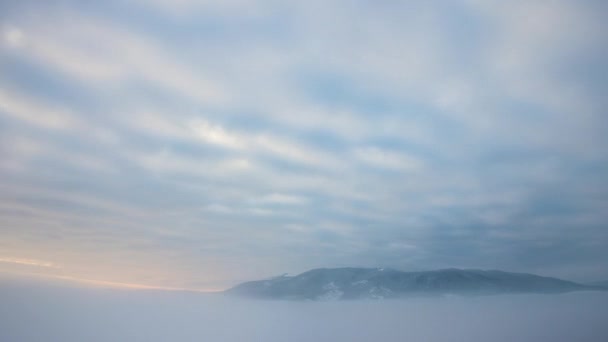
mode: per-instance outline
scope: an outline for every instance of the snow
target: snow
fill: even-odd
[[[358,280],[360,281],[356,281],[351,284],[351,285],[356,286],[362,286],[368,284],[369,281],[367,280]]]
[[[369,290],[370,298],[371,299],[383,299],[390,296],[392,293],[392,291],[384,287],[374,287]]]
[[[340,290],[338,286],[333,282],[333,281],[323,286],[323,290],[327,291],[324,294],[317,297],[317,300],[324,301],[329,301],[338,300],[343,296],[344,292]]]

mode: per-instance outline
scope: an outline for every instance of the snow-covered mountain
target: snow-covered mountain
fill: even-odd
[[[512,293],[556,293],[583,290],[599,290],[599,287],[589,286],[559,279],[521,273],[514,273],[492,270],[448,269],[420,272],[405,272],[392,269],[376,268],[336,268],[332,269],[314,269],[295,276],[282,276],[264,280],[245,282],[226,291],[227,293],[269,299],[337,300],[342,299],[378,299],[402,297],[412,295],[438,295],[447,294],[478,295]]]

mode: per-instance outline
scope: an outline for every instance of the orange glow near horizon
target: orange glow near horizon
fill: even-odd
[[[62,280],[94,287],[109,288],[132,290],[149,290],[172,291],[211,293],[220,292],[225,289],[213,288],[202,289],[198,288],[172,287],[151,285],[132,283],[121,282],[102,280],[91,279],[60,275],[43,274],[30,272],[12,272],[0,271],[0,272],[5,273],[30,277],[44,278],[50,280]]]
[[[68,276],[50,276],[50,277],[58,279],[71,281],[80,283],[89,284],[94,286],[101,287],[121,288],[125,289],[148,290],[180,291],[209,293],[214,292],[219,292],[223,289],[198,289],[192,288],[170,287],[158,286],[141,284],[131,283],[127,283],[110,281],[87,279]]]
[[[207,293],[224,291],[222,288],[207,288],[203,289],[199,288],[177,287],[156,285],[152,285],[129,282],[125,282],[106,280],[92,279],[88,278],[62,274],[53,274],[51,270],[58,272],[64,273],[65,269],[64,267],[53,262],[38,259],[22,258],[4,256],[0,258],[0,264],[12,265],[29,268],[30,272],[24,269],[14,270],[0,269],[1,273],[31,277],[44,278],[50,280],[61,280],[97,287],[101,287],[123,289],[146,290],[181,291],[194,292],[202,292]],[[35,269],[37,271],[30,271]]]
[[[31,259],[16,258],[10,257],[0,257],[0,262],[3,263],[16,264],[21,265],[34,266],[50,268],[62,268],[59,266],[54,264],[54,263],[43,261]]]

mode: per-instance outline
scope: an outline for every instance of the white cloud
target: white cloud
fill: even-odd
[[[249,214],[250,213],[257,216],[271,216],[275,215],[275,211],[269,209],[261,208],[252,208],[248,209]]]
[[[184,114],[178,115],[171,115],[165,112],[141,110],[136,110],[134,115],[127,116],[126,122],[131,128],[154,136],[165,137],[213,145],[240,152],[243,158],[257,158],[261,156],[269,156],[283,160],[310,166],[324,170],[332,170],[342,166],[344,162],[338,162],[340,157],[305,143],[300,143],[288,138],[279,135],[250,131],[246,132],[230,129],[218,123],[212,122],[200,116]]]
[[[39,260],[19,258],[9,257],[0,257],[0,263],[8,263],[21,265],[41,267],[48,268],[61,268],[61,267],[51,262],[43,261]]]
[[[234,209],[230,207],[224,205],[218,204],[212,204],[205,207],[205,210],[216,213],[225,214],[230,214],[234,213]]]
[[[183,97],[194,103],[201,104],[220,103],[225,101],[228,95],[217,82],[213,81],[198,68],[184,67],[178,56],[170,54],[168,48],[150,36],[138,35],[112,22],[106,22],[93,17],[71,12],[55,12],[46,19],[29,22],[22,28],[28,38],[28,48],[22,50],[26,57],[33,58],[43,65],[52,66],[58,70],[83,81],[85,85],[95,88],[108,86],[117,89],[128,87],[129,82],[141,82],[150,84]]]
[[[416,171],[421,169],[424,165],[422,161],[416,158],[409,156],[403,152],[385,150],[374,147],[365,147],[363,148],[356,149],[354,153],[357,159],[365,163],[375,167],[389,169],[407,171]]]
[[[46,104],[41,104],[38,99],[23,95],[0,88],[0,111],[10,117],[35,125],[51,129],[72,129],[80,126],[79,119],[68,109]]]
[[[13,48],[18,48],[24,45],[26,41],[26,38],[22,31],[18,27],[8,26],[2,29],[2,34],[4,39],[4,43]]]
[[[277,193],[274,193],[264,196],[260,199],[260,202],[267,203],[276,204],[280,204],[295,205],[304,204],[308,202],[306,198],[304,197],[286,194]]]
[[[217,265],[232,262],[197,250],[190,256],[188,244],[211,235],[214,247],[236,254],[234,247],[260,236],[278,245],[289,232],[333,233],[344,238],[333,246],[377,261],[387,257],[368,253],[367,235],[390,241],[404,234],[419,237],[445,233],[432,231],[432,222],[507,224],[522,203],[528,204],[531,190],[561,185],[565,194],[577,184],[603,189],[595,180],[575,178],[575,169],[606,160],[600,107],[603,103],[563,76],[563,64],[598,47],[599,23],[577,2],[483,2],[460,8],[470,18],[438,8],[436,2],[380,4],[313,2],[278,3],[275,12],[264,2],[156,1],[136,5],[157,10],[153,27],[146,20],[125,22],[118,17],[103,18],[77,6],[68,11],[38,5],[11,21],[19,25],[2,29],[3,45],[14,47],[8,54],[36,71],[19,77],[18,92],[5,81],[0,86],[0,110],[11,131],[2,131],[0,171],[5,181],[32,187],[4,193],[5,199],[21,196],[21,201],[0,203],[5,220],[16,227],[11,236],[16,245],[27,245],[31,236],[44,239],[43,227],[81,233],[95,251],[94,242],[123,246],[115,234],[126,234],[137,243],[155,244],[155,250],[176,252],[161,265],[204,264],[203,258],[218,259]],[[601,201],[585,215],[574,215],[560,222],[601,222]],[[425,252],[425,246],[414,238],[410,244],[386,244],[387,250]],[[48,84],[61,85],[45,95],[64,94],[58,101],[43,100],[26,90],[44,91]],[[44,169],[47,164],[75,171],[64,174]],[[122,186],[133,182],[137,184],[125,200]],[[259,20],[246,12],[252,8],[269,16]],[[519,113],[518,106],[539,108],[538,113]],[[71,193],[63,189],[83,185],[83,193]],[[252,261],[265,254],[251,246]],[[123,247],[103,247],[109,255]],[[71,91],[85,96],[71,102]],[[122,233],[112,232],[112,227],[129,227]],[[6,75],[20,75],[18,67]],[[150,256],[138,260],[151,264]],[[69,209],[84,207],[83,213]],[[397,181],[406,174],[408,182]]]
[[[251,16],[259,14],[269,7],[265,6],[273,1],[245,0],[130,0],[134,3],[137,3],[143,7],[155,9],[160,11],[164,14],[169,14],[180,17],[190,17],[202,14]]]
[[[243,149],[246,144],[243,139],[234,134],[227,132],[224,128],[219,125],[214,125],[202,119],[195,119],[190,125],[191,129],[193,130],[196,137],[206,142],[219,145],[225,147],[235,149]]]
[[[593,102],[582,92],[565,79],[559,72],[572,67],[572,62],[583,56],[597,53],[596,49],[605,44],[603,33],[603,19],[589,7],[577,2],[563,1],[528,1],[494,2],[481,3],[476,4],[494,25],[494,40],[489,46],[487,57],[482,62],[486,64],[489,73],[510,95],[522,100],[540,104],[553,111],[555,117],[561,119],[559,115],[565,111],[570,114],[588,110],[586,103]]]
[[[259,135],[254,138],[253,142],[260,148],[284,159],[322,168],[323,169],[330,169],[337,166],[337,158],[326,153],[317,148],[313,148],[271,135]]]
[[[130,151],[127,157],[134,158],[135,163],[151,171],[161,173],[170,173],[186,175],[195,175],[201,177],[213,177],[217,178],[230,177],[236,173],[242,175],[254,170],[254,167],[249,160],[241,158],[206,159],[180,154],[167,149],[162,150],[152,154],[135,151]]]

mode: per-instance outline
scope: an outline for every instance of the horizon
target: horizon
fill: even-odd
[[[383,1],[173,0],[44,1],[0,1],[0,272],[110,285],[170,289],[222,289],[271,275],[354,265],[416,271],[451,268],[512,270],[584,283],[608,280],[608,71],[608,2],[593,0]]]
[[[93,288],[127,290],[144,290],[176,292],[187,292],[209,294],[219,294],[231,289],[236,286],[249,282],[268,280],[281,277],[295,277],[311,271],[324,270],[356,269],[375,270],[390,270],[405,273],[426,273],[446,271],[468,271],[499,272],[513,274],[529,275],[566,281],[581,285],[593,285],[597,283],[605,283],[607,279],[598,279],[586,282],[581,282],[565,278],[554,277],[550,275],[521,272],[511,270],[489,269],[465,268],[451,268],[431,269],[414,271],[387,267],[365,267],[346,266],[332,268],[324,267],[311,269],[298,273],[292,273],[286,272],[279,275],[274,275],[253,279],[246,279],[223,288],[183,288],[165,287],[146,284],[124,283],[101,280],[72,277],[67,276],[20,272],[6,272],[0,271],[0,281],[5,281],[8,279],[14,281],[24,281],[31,284],[50,285],[55,285],[71,287]]]

